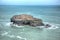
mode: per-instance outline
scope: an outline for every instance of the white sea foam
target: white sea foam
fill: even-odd
[[[48,24],[52,26],[47,28],[48,29],[55,29],[59,28],[60,24],[51,23],[47,22],[44,22],[45,25]],[[15,24],[14,24],[11,22],[10,22],[5,25],[7,26],[11,26],[20,28],[25,26],[19,26]],[[45,26],[37,26],[37,28],[45,28]],[[24,30],[24,29],[23,28],[23,30]]]
[[[20,28],[23,27],[25,26],[19,26],[16,24],[12,24],[11,26]]]
[[[25,40],[27,39],[20,36],[12,35],[5,35],[11,38],[16,38]]]
[[[60,24],[51,23],[47,22],[44,22],[45,25],[48,24],[52,26],[47,28],[48,29],[55,29],[59,28],[59,26]]]
[[[44,26],[37,26],[37,28],[44,28]]]
[[[59,28],[57,25],[51,24],[51,27],[48,27],[48,29],[55,29]]]
[[[48,24],[52,26],[47,28],[44,26],[37,26],[37,28],[42,28],[51,29],[55,29],[59,28],[60,24],[51,23],[47,22],[44,22],[45,25]]]
[[[5,26],[10,26],[14,23],[11,22],[9,22],[5,24],[7,25]]]
[[[7,33],[9,32],[5,32],[0,35],[5,36],[12,38],[16,38],[20,39],[27,40],[27,39],[17,35],[18,36],[14,35],[11,35]]]
[[[8,34],[8,32],[5,32],[1,34],[3,36]]]
[[[25,27],[23,26],[19,26],[16,24],[11,23],[13,22],[9,22],[5,24],[7,25],[5,26],[9,26],[18,27]]]
[[[16,36],[17,38],[27,40],[26,38],[22,38],[21,36]]]
[[[8,37],[12,38],[16,37],[13,35],[7,35]]]
[[[22,37],[18,36],[16,36],[17,38],[22,39]]]

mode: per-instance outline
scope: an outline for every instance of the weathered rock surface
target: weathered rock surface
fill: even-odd
[[[16,24],[20,26],[20,25],[24,25],[35,26],[43,26],[44,25],[41,19],[35,18],[33,16],[25,14],[21,14],[23,15],[16,15],[11,18],[11,22],[13,22],[13,24]]]

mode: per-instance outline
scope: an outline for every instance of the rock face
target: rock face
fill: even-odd
[[[35,27],[38,26],[43,26],[44,25],[41,19],[34,18],[33,16],[25,14],[20,14],[22,15],[16,15],[11,18],[11,22],[13,22],[13,24],[16,24],[20,26],[21,25],[27,25]]]

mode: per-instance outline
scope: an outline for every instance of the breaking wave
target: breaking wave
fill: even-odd
[[[44,22],[45,25],[48,24],[52,26],[47,28],[48,29],[55,29],[59,28],[60,24],[51,23],[47,22]],[[25,27],[23,26],[19,26],[15,24],[12,24],[12,22],[8,22],[10,23],[6,23],[6,26],[11,26],[20,28],[21,27]],[[37,28],[45,28],[45,26],[37,26]]]
[[[25,27],[23,26],[19,26],[15,24],[14,24],[11,22],[7,23],[6,22],[6,26],[18,27],[18,28],[21,27]]]
[[[48,29],[55,29],[59,28],[60,24],[51,23],[47,22],[43,22],[46,24],[48,24],[52,26],[47,28]]]

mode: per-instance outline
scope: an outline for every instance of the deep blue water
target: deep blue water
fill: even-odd
[[[53,7],[53,5],[45,6],[30,6],[16,5],[0,5],[0,40],[60,40],[60,6],[56,5],[58,6],[54,5]],[[9,25],[10,21],[10,18],[15,15],[19,15],[20,14],[28,14],[34,16],[34,17],[42,19],[44,23],[48,23],[52,25],[54,25],[54,27],[59,27],[57,28],[53,29],[55,28],[45,29],[46,28],[43,29],[35,28],[27,26],[25,28],[25,26],[21,28],[18,28],[12,27]]]

